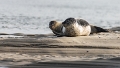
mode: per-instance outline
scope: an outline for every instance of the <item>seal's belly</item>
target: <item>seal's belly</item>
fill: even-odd
[[[86,36],[90,34],[91,30],[90,26],[84,26],[86,27],[82,26],[78,26],[74,25],[75,26],[70,26],[66,28],[65,33],[66,36],[72,36],[70,37],[79,36]]]

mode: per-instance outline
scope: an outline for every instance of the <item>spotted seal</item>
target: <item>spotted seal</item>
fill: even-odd
[[[62,24],[65,28],[64,32],[63,32],[65,36],[75,37],[76,36],[88,36],[90,34],[91,30],[91,28],[88,22],[83,19],[67,18],[63,23],[62,21]]]
[[[61,23],[63,22],[54,21],[50,21],[49,23],[49,27],[55,35],[60,36],[65,35],[65,27],[63,25],[65,22],[69,20],[69,18],[65,20],[63,24]],[[108,29],[104,29],[100,27],[92,25],[90,25],[91,29],[90,35],[91,34],[103,32],[109,32],[109,30]],[[88,24],[85,24],[89,26],[88,22],[82,19],[78,19],[72,18],[75,19],[76,22],[76,20],[82,23],[80,24],[77,22],[79,26],[81,26],[85,27],[83,25],[86,25],[82,22],[86,22]],[[70,28],[66,28],[69,30]],[[72,34],[72,31],[70,29],[71,32]],[[68,26],[67,23],[66,25]],[[70,24],[69,22],[68,24]],[[70,27],[70,26],[69,25],[69,27]],[[72,25],[72,27],[73,27],[73,26]],[[79,27],[78,26],[78,28],[79,28]],[[86,36],[86,35],[85,34],[85,36]],[[82,25],[81,25],[81,24],[82,24]]]

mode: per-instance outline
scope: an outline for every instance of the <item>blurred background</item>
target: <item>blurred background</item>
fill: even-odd
[[[70,17],[81,18],[87,20],[90,24],[105,28],[108,28],[120,26],[120,0],[0,0],[0,33],[20,33],[41,34],[52,33],[48,26],[49,22],[52,20],[64,21],[66,18]]]

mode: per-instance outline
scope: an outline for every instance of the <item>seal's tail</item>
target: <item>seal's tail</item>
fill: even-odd
[[[91,28],[91,34],[95,33],[106,32],[111,32],[107,29],[103,29],[103,28],[91,25],[90,24]]]

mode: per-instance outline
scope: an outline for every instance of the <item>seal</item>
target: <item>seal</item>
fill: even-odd
[[[65,28],[62,23],[63,22],[59,22],[54,20],[55,21],[50,21],[49,23],[49,27],[52,31],[53,33],[59,37],[61,36],[65,36],[65,32],[66,34],[65,29]],[[112,32],[108,29],[105,29],[97,26],[91,25],[90,24],[91,30],[90,34],[98,33],[103,32]],[[78,19],[80,23],[81,20],[81,24],[83,22],[88,22],[82,19]],[[82,25],[77,24],[77,25],[82,26]],[[71,30],[69,28],[66,30]],[[68,26],[66,23],[65,27],[67,25]],[[70,25],[69,27],[71,27]],[[67,19],[66,18],[66,20],[67,20]],[[70,24],[70,23],[69,22],[69,24]],[[76,27],[76,26],[75,25],[75,27]],[[79,27],[78,26],[78,28],[79,28]],[[71,32],[72,34],[72,31]]]
[[[62,35],[63,34],[63,30],[62,32],[63,29],[63,26],[61,22],[55,21],[50,21],[49,23],[49,27],[55,35]]]
[[[67,18],[63,23],[62,21],[63,26],[65,27],[65,31],[63,32],[65,36],[73,37],[78,36],[88,36],[90,34],[91,30],[91,28],[88,22],[83,19]]]

